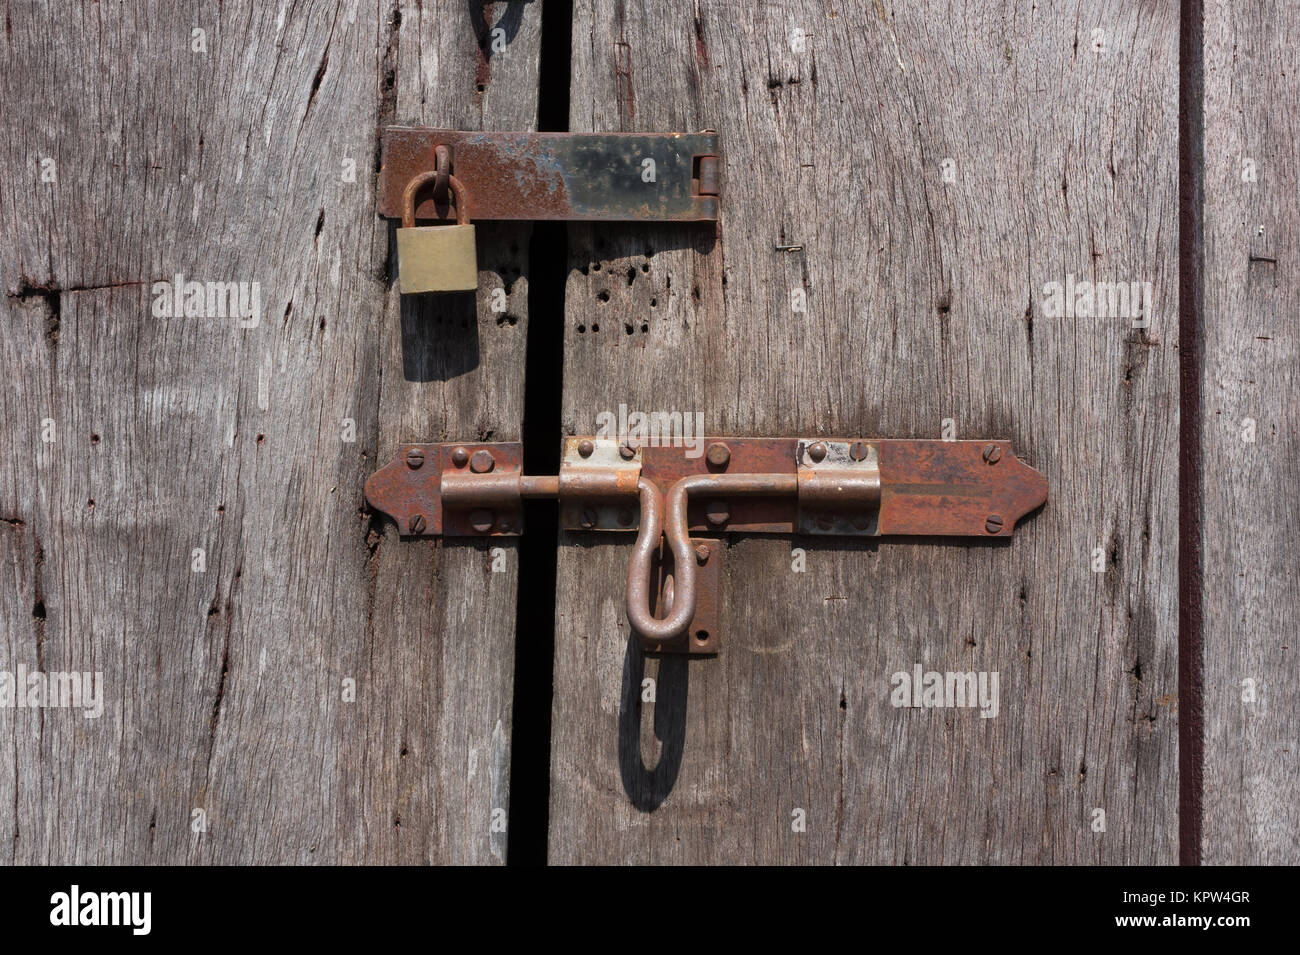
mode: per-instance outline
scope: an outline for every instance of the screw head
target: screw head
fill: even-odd
[[[709,465],[715,468],[721,469],[726,467],[729,463],[731,454],[727,444],[720,442],[714,442],[709,445],[706,454],[706,458]]]
[[[474,530],[480,533],[486,533],[490,532],[494,524],[494,516],[492,511],[487,509],[477,509],[472,511],[469,516],[470,522]]]
[[[452,453],[452,461],[455,466],[462,469],[469,461],[469,455],[467,451],[464,447],[456,447]]]
[[[617,515],[617,520],[620,525],[626,527],[630,526],[633,523],[634,517],[632,510],[627,508],[624,508],[619,511]]]
[[[982,453],[983,460],[990,465],[996,464],[1000,459],[1002,455],[1002,450],[998,445],[990,444],[985,446]]]
[[[419,448],[412,448],[407,451],[405,458],[407,466],[412,469],[418,469],[424,464],[424,451]]]
[[[728,505],[723,501],[719,501],[715,500],[708,503],[706,507],[706,516],[709,524],[713,526],[720,526],[728,521],[730,516]]]
[[[582,439],[578,444],[577,449],[580,456],[584,458],[590,457],[594,452],[594,443],[589,439]]]
[[[598,515],[595,509],[589,506],[584,506],[581,513],[580,522],[583,528],[590,529],[596,526],[598,522]]]
[[[869,448],[865,442],[858,441],[853,443],[850,448],[850,458],[854,461],[860,462],[866,460]]]
[[[629,438],[620,444],[619,452],[621,457],[625,460],[632,460],[635,456],[639,447],[639,442],[635,439]]]
[[[817,442],[810,445],[807,450],[809,458],[815,463],[819,463],[826,457],[827,451],[826,444]]]
[[[707,545],[701,544],[696,547],[695,552],[697,563],[703,565],[707,563],[711,553],[710,549]]]
[[[986,532],[990,534],[998,534],[1003,528],[1003,519],[1000,515],[992,514],[987,517],[985,527]]]
[[[490,452],[481,448],[473,454],[470,459],[470,467],[472,472],[481,474],[491,472],[495,466],[495,462]]]
[[[409,533],[414,535],[423,533],[426,527],[426,519],[424,515],[417,513],[410,519],[408,527]]]

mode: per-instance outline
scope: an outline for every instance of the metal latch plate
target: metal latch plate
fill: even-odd
[[[378,205],[381,216],[401,219],[403,192],[413,178],[434,168],[434,147],[444,145],[451,149],[454,174],[465,187],[470,220],[705,221],[719,219],[720,166],[718,134],[710,131],[696,134],[479,132],[395,126],[383,130]],[[453,216],[455,211],[428,194],[415,210],[417,219],[441,219]]]

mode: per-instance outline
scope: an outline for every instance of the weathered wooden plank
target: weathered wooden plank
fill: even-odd
[[[716,660],[643,660],[623,618],[623,580],[630,545],[566,536],[560,553],[552,759],[550,857],[557,862],[1170,862],[1176,860],[1177,246],[1177,4],[1101,4],[1080,10],[994,6],[787,3],[576,6],[571,123],[573,130],[719,129],[726,170],[721,228],[573,227],[565,338],[564,423],[571,433],[591,431],[600,410],[702,410],[709,433],[940,436],[949,418],[958,437],[1005,437],[1050,480],[1049,505],[1006,546],[930,541],[843,544],[805,542],[807,572],[795,573],[790,541],[735,541],[727,554],[726,647]],[[1000,713],[891,707],[891,675],[920,663],[928,670],[997,672]],[[1139,331],[1128,318],[1050,318],[1043,287],[1078,280],[1151,282],[1151,328]],[[639,703],[643,677],[657,679],[655,705]]]
[[[1300,243],[1300,176],[1297,172],[1297,108],[1300,97],[1294,54],[1300,39],[1300,10],[1293,5],[1209,3],[1204,11],[1204,363],[1202,397],[1203,523],[1202,528],[1204,660],[1204,810],[1202,858],[1206,864],[1295,864],[1300,858],[1298,743],[1300,728],[1295,636],[1300,590],[1295,571],[1295,542],[1300,535],[1300,508],[1295,491],[1300,479],[1300,453],[1295,422],[1300,371],[1300,343],[1294,318],[1300,305],[1294,267]]]
[[[0,358],[6,376],[4,468],[0,469],[0,668],[102,670],[105,712],[95,720],[64,710],[1,709],[0,839],[17,862],[332,862],[501,861],[506,834],[489,830],[493,809],[506,809],[516,570],[491,574],[485,549],[410,545],[363,512],[363,481],[399,441],[463,433],[517,437],[522,410],[521,368],[526,321],[526,236],[517,230],[485,237],[484,283],[510,289],[506,317],[465,302],[404,306],[391,283],[391,226],[374,215],[378,128],[390,120],[527,129],[536,111],[537,12],[510,13],[495,53],[466,10],[324,2],[304,10],[236,3],[195,11],[159,2],[134,10],[13,8],[6,14],[5,165],[18,173],[0,186],[5,296]],[[156,315],[152,283],[179,274],[198,281],[259,283],[259,321]],[[42,443],[42,420],[56,425],[54,443]],[[356,681],[356,703],[343,700],[345,680]]]

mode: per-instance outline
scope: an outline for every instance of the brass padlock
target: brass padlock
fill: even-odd
[[[396,231],[400,293],[405,294],[432,292],[475,291],[478,286],[475,228],[469,221],[467,211],[467,193],[462,183],[455,176],[447,175],[447,183],[457,211],[457,224],[448,226],[415,227],[416,196],[422,187],[439,176],[437,171],[429,171],[413,178],[404,190],[402,224]]]

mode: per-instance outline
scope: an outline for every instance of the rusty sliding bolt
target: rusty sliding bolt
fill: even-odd
[[[367,481],[366,496],[372,507],[393,517],[402,533],[419,536],[513,536],[522,532],[522,500],[532,498],[558,498],[563,528],[590,531],[638,531],[627,571],[626,616],[648,650],[714,654],[720,644],[717,591],[724,548],[717,540],[692,539],[690,530],[845,536],[944,536],[1009,537],[1020,519],[1046,501],[1047,479],[1015,456],[1009,442],[804,438],[708,438],[704,457],[675,448],[604,437],[568,437],[559,475],[525,475],[518,442],[403,445],[390,463]]]

